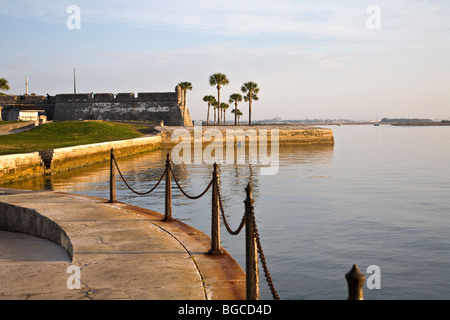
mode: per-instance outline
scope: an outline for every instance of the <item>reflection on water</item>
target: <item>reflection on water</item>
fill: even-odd
[[[382,290],[365,290],[366,299],[450,299],[450,283],[441,279],[450,269],[450,218],[450,165],[450,127],[409,128],[385,126],[343,126],[333,128],[336,142],[334,146],[284,146],[280,148],[278,173],[273,176],[260,175],[260,165],[220,165],[221,187],[224,208],[230,225],[234,229],[238,226],[244,212],[245,188],[250,181],[254,188],[255,212],[262,243],[274,284],[282,299],[346,299],[347,291],[344,275],[354,264],[358,264],[364,273],[371,264],[381,267]],[[7,185],[6,187],[39,190],[54,190],[91,195],[105,198],[109,197],[109,162],[55,175]],[[121,159],[118,163],[131,186],[141,192],[149,191],[164,172],[167,149]],[[198,200],[188,200],[173,186],[173,216],[210,235],[211,193]],[[173,167],[182,187],[191,195],[198,195],[205,189],[212,176],[213,166],[208,164],[187,164]],[[118,200],[164,213],[164,183],[149,196],[141,197],[133,194],[118,180],[117,187]],[[222,227],[222,244],[241,265],[245,265],[243,233],[231,237]],[[260,282],[262,299],[272,299],[263,277]]]
[[[82,192],[86,191],[102,194],[109,191],[109,162],[103,162],[83,167],[74,169],[49,176],[44,176],[31,179],[3,184],[2,187],[19,189]],[[163,149],[152,152],[118,159],[118,164],[126,179],[132,183],[133,187],[145,189],[160,178],[165,169],[166,155],[172,151],[169,149]],[[307,145],[305,146],[283,146],[279,148],[280,166],[288,169],[292,164],[313,163],[317,165],[332,162],[333,150],[333,145]],[[242,192],[250,181],[257,196],[258,192],[258,184],[259,168],[265,166],[247,164],[237,164],[237,152],[235,152],[235,164],[229,165],[225,163],[220,166],[220,173],[231,179],[226,180],[232,191]],[[173,169],[179,182],[189,184],[190,171],[195,172],[195,180],[199,182],[203,179],[205,183],[211,179],[213,166],[205,164],[194,164],[199,160],[194,153],[190,164],[174,165]],[[246,152],[246,163],[248,162],[248,147]],[[120,180],[119,174],[116,179]]]

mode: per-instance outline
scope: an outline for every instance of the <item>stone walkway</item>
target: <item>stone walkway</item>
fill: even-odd
[[[203,300],[207,299],[234,300],[245,300],[245,275],[242,269],[228,253],[221,256],[210,256],[206,254],[210,247],[210,238],[198,230],[178,221],[167,223],[162,221],[162,214],[121,203],[109,204],[105,199],[55,192],[30,192],[5,189],[0,189],[0,230],[4,230],[6,226],[25,221],[10,221],[16,218],[15,211],[26,215],[32,211],[53,221],[62,229],[70,240],[73,255],[52,242],[20,233],[0,232],[0,299],[69,300],[80,299],[103,300],[121,299],[140,300]],[[68,272],[70,265],[80,272],[80,288],[69,289],[77,284],[74,271]]]

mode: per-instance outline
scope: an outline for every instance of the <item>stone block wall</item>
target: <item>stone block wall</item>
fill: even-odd
[[[13,181],[21,179],[26,179],[36,177],[42,175],[44,171],[44,164],[38,152],[23,154],[8,155],[0,156],[0,181],[3,183],[7,183]]]
[[[143,121],[164,121],[164,124],[170,126],[193,126],[188,111],[184,117],[182,103],[183,105],[182,95],[178,86],[175,92],[161,93],[138,93],[137,97],[132,93],[121,93],[115,94],[109,93],[87,94],[62,94],[56,96],[56,103],[54,116],[53,120],[60,121],[97,120],[109,121],[120,120]]]
[[[110,151],[113,147],[117,158],[154,150],[161,148],[161,136],[148,137],[117,141],[108,142],[47,150],[33,153],[8,155],[0,156],[0,183],[5,183],[12,182],[68,170],[108,160],[110,159]]]
[[[113,147],[114,153],[117,158],[130,155],[159,149],[161,144],[161,137],[156,136],[154,137],[139,138],[127,140],[85,145],[49,150],[49,159],[46,159],[47,165],[51,172],[54,173],[68,170],[74,168],[86,166],[95,163],[106,161],[110,159],[110,152]],[[42,153],[41,152],[41,157],[47,156]]]

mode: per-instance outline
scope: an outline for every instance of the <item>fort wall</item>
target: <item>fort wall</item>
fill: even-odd
[[[61,94],[56,96],[56,104],[54,116],[54,121],[100,120],[107,121],[123,120],[138,121],[164,121],[164,124],[170,126],[192,126],[192,122],[188,109],[183,117],[183,102],[182,95],[178,87],[175,92],[161,93],[138,93],[137,96],[133,93],[120,93],[116,94],[108,93],[84,94]]]
[[[54,96],[39,96],[35,95],[11,96],[0,96],[0,106],[17,105],[24,105],[31,104],[40,107],[45,110],[48,120],[61,121],[95,120],[112,121],[118,120],[133,121],[152,121],[159,122],[163,121],[165,125],[172,126],[192,126],[192,122],[188,109],[184,110],[184,104],[182,90],[177,86],[174,92],[139,93],[136,95],[133,93],[105,93],[61,94]]]

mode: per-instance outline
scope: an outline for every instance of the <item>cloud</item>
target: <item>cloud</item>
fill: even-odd
[[[88,24],[97,24],[114,27],[124,26],[184,34],[198,34],[234,37],[288,36],[316,40],[342,39],[355,40],[373,40],[365,24],[368,18],[367,8],[374,4],[381,8],[382,27],[385,40],[424,35],[430,32],[448,35],[450,24],[448,17],[450,6],[449,1],[387,0],[338,2],[334,0],[311,1],[281,0],[275,2],[271,0],[231,0],[224,2],[205,0],[184,1],[180,0],[162,1],[135,0],[130,2],[116,0],[102,1],[78,0],[77,4],[81,8],[83,21]],[[59,21],[67,17],[66,8],[73,3],[66,1],[41,0],[37,1],[26,0],[7,1],[0,1],[0,15],[35,18],[48,21]]]

